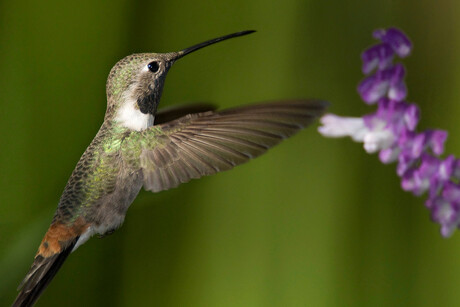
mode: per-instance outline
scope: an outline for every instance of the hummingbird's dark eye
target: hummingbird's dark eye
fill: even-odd
[[[148,67],[148,68],[151,72],[156,73],[159,69],[159,63],[155,61],[151,62],[150,62],[147,67]]]

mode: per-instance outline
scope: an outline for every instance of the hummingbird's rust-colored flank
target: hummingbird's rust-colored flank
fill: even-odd
[[[61,222],[55,222],[51,224],[42,241],[36,256],[41,256],[47,258],[59,253],[65,248],[67,247],[72,240],[82,235],[88,228],[89,224],[84,221],[83,217],[79,217],[72,225],[68,225]]]
[[[112,232],[122,225],[128,209],[142,187],[154,192],[170,189],[191,180],[230,169],[262,154],[283,140],[295,134],[322,114],[327,106],[326,102],[319,100],[298,100],[278,101],[219,111],[208,105],[187,106],[166,111],[157,111],[167,72],[177,60],[194,51],[223,40],[248,34],[254,31],[243,31],[201,43],[178,52],[164,53],[147,53],[131,55],[118,62],[110,72],[107,82],[107,110],[100,129],[78,162],[67,183],[50,226],[41,243],[32,265],[19,287],[20,291],[14,303],[14,307],[32,306],[58,271],[70,253],[95,234],[103,236]]]

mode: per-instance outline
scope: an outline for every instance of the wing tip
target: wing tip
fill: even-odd
[[[297,99],[282,101],[276,102],[275,100],[274,104],[278,104],[281,106],[285,105],[286,106],[296,106],[303,107],[309,110],[315,110],[322,114],[330,105],[330,102],[322,99],[317,99],[313,98],[311,99]]]
[[[320,107],[324,109],[328,108],[329,106],[330,108],[331,103],[328,101],[320,99],[310,99],[312,100],[308,100],[313,102],[315,103]]]

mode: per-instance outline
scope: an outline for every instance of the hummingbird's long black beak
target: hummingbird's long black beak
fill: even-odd
[[[174,61],[188,54],[198,50],[202,48],[213,44],[219,42],[232,38],[246,35],[255,32],[254,30],[248,30],[246,31],[238,32],[213,39],[203,42],[187,48],[176,53],[176,55],[172,60]]]

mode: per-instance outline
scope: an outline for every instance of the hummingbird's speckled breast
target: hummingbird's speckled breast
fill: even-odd
[[[132,167],[130,162],[123,158],[122,152],[124,140],[133,132],[109,122],[105,122],[79,161],[68,182],[62,195],[53,221],[58,221],[70,225],[80,218],[90,225],[91,232],[103,235],[114,230],[120,226],[123,221],[127,210],[141,189],[143,180],[141,171]]]

